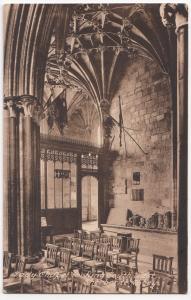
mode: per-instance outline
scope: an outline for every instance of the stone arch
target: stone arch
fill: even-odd
[[[18,96],[27,94],[34,96],[41,100],[44,83],[44,77],[45,67],[49,43],[54,24],[54,18],[51,17],[57,7],[53,5],[41,5],[43,4],[25,5],[11,5],[4,8],[10,11],[8,12],[7,31],[5,37],[4,78],[5,85],[4,86],[4,92],[5,96]]]

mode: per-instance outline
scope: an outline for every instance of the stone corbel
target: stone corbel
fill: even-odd
[[[187,4],[176,4],[172,3],[166,4],[168,3],[162,3],[160,7],[160,13],[163,25],[169,29],[176,29],[176,33],[177,32],[179,28],[188,24],[188,8]]]
[[[102,110],[103,119],[103,121],[105,117],[107,117],[109,113],[110,105],[109,101],[106,99],[102,99],[100,102],[101,112]]]

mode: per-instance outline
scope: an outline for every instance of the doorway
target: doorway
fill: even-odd
[[[82,178],[82,228],[89,231],[94,230],[98,228],[98,181],[96,177],[92,176],[86,176]]]

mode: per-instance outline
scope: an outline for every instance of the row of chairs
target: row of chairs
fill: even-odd
[[[137,259],[139,250],[139,239],[131,238],[126,238],[126,244],[125,249],[122,249],[122,237],[120,236],[109,236],[100,234],[99,239],[96,235],[96,237],[91,236],[91,238],[86,240],[81,236],[77,238],[72,238],[65,236],[61,239],[55,241],[56,245],[61,246],[65,248],[70,249],[71,249],[73,252],[76,247],[79,250],[75,253],[76,257],[81,255],[80,250],[82,249],[81,245],[83,245],[83,241],[92,241],[92,243],[99,244],[107,244],[108,246],[107,260],[109,264],[113,271],[114,269],[114,265],[117,266],[117,262],[122,266],[126,267],[130,267],[130,263],[131,264],[131,268],[136,272],[138,272],[138,263]],[[76,245],[75,239],[76,239],[77,243]]]
[[[70,269],[70,271],[77,268],[82,273],[85,269],[89,269],[96,272],[98,269],[102,269],[106,274],[106,265],[109,245],[104,243],[95,244],[95,241],[85,240],[81,241],[81,240],[77,238],[73,238],[70,240],[65,240],[64,247],[59,247],[61,246],[51,244],[47,244],[46,247],[45,256],[42,261],[32,266],[32,271],[37,272],[53,268],[57,271],[61,271],[55,268],[61,268],[67,273]]]
[[[26,265],[27,261],[26,257],[18,255],[15,256],[11,253],[4,251],[3,256],[3,269],[4,289],[6,292],[10,292],[14,293],[16,292],[23,293],[26,282],[24,277],[16,276],[16,274],[22,274],[26,273]],[[41,284],[40,292],[44,292],[44,285],[45,281],[48,282],[49,290],[47,291],[54,293],[54,292],[63,293],[63,292],[75,294],[92,293],[92,288],[93,282],[87,282],[84,278],[77,276],[68,276],[66,278],[65,285],[63,285],[64,281],[62,279],[59,283],[55,281],[47,280],[42,273],[41,281],[40,286]],[[69,273],[70,259],[70,251],[67,249],[60,249],[59,258],[58,269],[54,268],[54,272],[58,271],[59,267],[59,272],[64,273],[64,271],[67,276]],[[30,283],[32,284],[32,279]],[[65,286],[65,291],[63,290]],[[46,246],[49,248],[49,245]],[[46,286],[47,289],[47,283]]]
[[[82,278],[71,276],[71,250],[63,248],[60,248],[54,245],[48,244],[47,249],[48,256],[46,257],[47,269],[43,268],[42,263],[40,269],[35,269],[41,271],[53,271],[48,274],[59,274],[59,282],[42,276],[40,277],[41,283],[41,292],[43,292],[44,283],[52,288],[52,292],[64,292],[64,286],[65,288],[65,292],[70,293],[88,293],[92,292],[92,282],[87,282]],[[158,255],[153,255],[153,267],[150,271],[150,277],[148,282],[141,281],[140,289],[140,293],[171,293],[174,280],[173,270],[172,267],[173,257],[169,257]],[[15,286],[22,294],[24,283],[24,278],[19,279],[15,274],[17,273],[22,273],[26,272],[26,258],[21,256],[17,255],[13,262],[13,255],[5,251],[3,259],[3,266],[4,288],[6,291],[12,289],[12,292],[15,292]],[[125,274],[123,269],[120,268],[116,274],[116,284],[120,274]],[[73,256],[73,262],[82,263],[80,258]],[[135,287],[132,283],[128,288],[130,287],[130,292],[133,293]],[[87,257],[81,256],[86,259],[82,261],[87,263]],[[57,261],[53,257],[56,252]],[[84,252],[92,250],[87,248]],[[36,264],[35,264],[32,271],[34,272]],[[59,286],[60,291],[56,290]],[[90,240],[89,243],[93,244]],[[123,287],[124,283],[122,283]]]
[[[76,238],[72,238],[71,248],[69,249],[62,247],[57,246],[59,245],[47,244],[46,249],[44,260],[39,263],[32,265],[32,272],[35,273],[37,272],[43,274],[45,271],[45,276],[40,276],[41,284],[41,292],[43,292],[45,286],[50,286],[52,289],[52,293],[55,288],[57,283],[59,287],[66,287],[70,286],[68,282],[68,277],[71,282],[71,273],[74,269],[78,269],[80,273],[84,273],[85,269],[90,270],[92,273],[97,272],[98,269],[102,269],[106,275],[106,265],[108,248],[108,244],[99,244],[101,243],[95,245],[95,241],[86,240],[80,241],[82,240]],[[58,274],[59,282],[55,279],[54,274]],[[46,277],[47,271],[50,276]],[[90,287],[86,289],[91,292]],[[85,282],[83,285],[83,289],[85,288]],[[51,279],[51,274],[53,275]]]

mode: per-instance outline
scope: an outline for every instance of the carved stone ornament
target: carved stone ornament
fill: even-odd
[[[18,97],[5,97],[4,100],[4,109],[8,109],[9,113],[9,115],[11,118],[15,118],[18,112],[17,101],[18,103]]]
[[[163,25],[168,28],[176,28],[176,32],[181,26],[187,25],[188,19],[188,8],[187,4],[182,4],[184,3],[179,4],[169,3],[162,3],[160,7],[160,13]]]
[[[21,96],[5,97],[4,100],[4,109],[8,109],[9,111],[10,117],[16,117],[19,112],[21,112],[25,115],[23,116],[28,116],[32,117],[35,121],[35,122],[39,123],[43,116],[43,113],[42,106],[38,100],[38,99],[33,96],[27,95],[23,95]]]
[[[100,101],[100,105],[103,116],[103,120],[104,118],[104,116],[108,116],[110,105],[109,101],[107,99],[103,99]]]
[[[27,95],[23,95],[19,97],[18,106],[23,110],[24,116],[29,116],[33,118],[38,124],[42,118],[43,114],[43,111],[42,106],[37,98],[33,96]]]

